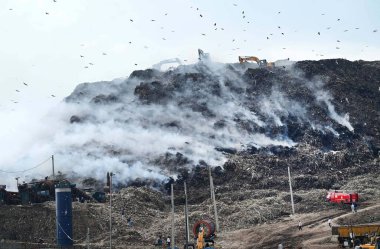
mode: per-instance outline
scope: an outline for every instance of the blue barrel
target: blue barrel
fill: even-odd
[[[57,245],[65,247],[69,247],[73,245],[72,220],[72,198],[70,185],[64,184],[58,184],[55,189],[56,209],[56,219],[57,241]]]

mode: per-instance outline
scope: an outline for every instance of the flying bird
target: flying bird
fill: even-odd
[[[318,32],[318,35],[320,35],[320,32]]]
[[[56,97],[56,96],[52,94],[51,97]]]
[[[203,16],[201,13],[200,15],[201,19]]]
[[[139,64],[136,63],[133,65],[137,66]]]
[[[166,38],[162,38],[162,40],[166,40]]]
[[[340,18],[338,18],[337,21],[340,21]]]
[[[167,14],[169,13],[165,13],[165,16],[169,15]]]
[[[130,19],[131,22],[133,22],[133,19]]]
[[[16,89],[15,91],[17,92],[21,92],[20,91]]]
[[[355,29],[359,29],[357,26]]]
[[[151,19],[151,22],[153,22],[157,20]]]
[[[338,47],[336,47],[336,49],[341,49]]]
[[[348,30],[344,30],[344,32],[350,31]]]
[[[22,83],[26,86],[28,86],[28,84],[24,82]]]
[[[328,30],[332,28],[330,27],[325,28]]]
[[[90,62],[89,65],[94,65],[94,64]]]
[[[375,33],[379,30],[376,29],[372,31],[374,32]]]
[[[102,54],[103,55],[107,55],[104,51]]]
[[[282,27],[278,26],[278,30],[279,29]]]
[[[280,12],[279,10],[278,14],[282,13]]]
[[[214,23],[214,26],[216,26],[216,23]]]
[[[201,34],[204,36],[206,36],[206,34],[204,33]]]
[[[244,11],[242,11],[242,14],[244,14]]]
[[[84,58],[84,56],[82,55],[79,56],[82,58]]]
[[[46,15],[49,15],[49,12],[45,12]]]
[[[270,37],[267,37],[267,41],[269,38]]]
[[[242,17],[245,18],[245,16]]]
[[[284,33],[280,33],[283,35],[284,35]]]
[[[337,42],[340,42],[340,40],[337,40]]]
[[[87,66],[83,67],[87,69],[89,67]]]
[[[236,6],[238,5],[234,3],[233,5]]]
[[[129,41],[129,45],[130,44],[133,42]]]

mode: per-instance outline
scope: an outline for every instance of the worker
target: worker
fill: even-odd
[[[330,217],[328,220],[328,224],[330,228],[332,227],[331,222],[332,224],[332,219]]]
[[[298,230],[302,230],[302,225],[301,221],[299,221],[298,226]]]
[[[355,213],[355,206],[353,202],[351,205],[352,214],[353,213]]]
[[[167,246],[170,247],[171,243],[170,237],[168,235],[166,242],[167,240]]]
[[[197,247],[195,248],[203,248],[204,246],[204,231],[203,226],[200,226],[197,239]]]
[[[162,247],[163,245],[162,235],[161,237],[160,235],[157,241],[156,246]]]
[[[278,249],[283,249],[283,244],[281,242],[278,246]]]
[[[209,243],[206,243],[205,248],[203,249],[212,249],[212,247],[210,247]]]

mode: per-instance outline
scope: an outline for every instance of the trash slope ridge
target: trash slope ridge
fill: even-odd
[[[54,136],[53,143],[66,162],[72,172],[81,176],[96,168],[96,178],[102,179],[107,170],[119,171],[118,181],[123,184],[136,180],[159,184],[170,176],[177,175],[181,170],[194,169],[196,165],[226,166],[234,164],[234,159],[230,159],[231,155],[245,156],[252,161],[270,154],[293,161],[298,151],[308,151],[307,156],[316,157],[312,161],[305,157],[302,162],[296,162],[304,172],[312,175],[315,170],[349,167],[356,163],[358,172],[379,155],[379,112],[380,102],[379,93],[380,77],[379,62],[350,61],[339,59],[297,62],[292,68],[254,69],[234,64],[201,63],[179,67],[171,71],[163,72],[151,69],[135,71],[128,78],[109,82],[87,83],[79,85],[63,104],[64,114],[61,120],[64,128]],[[329,161],[338,160],[338,164]],[[255,177],[253,171],[249,177]]]

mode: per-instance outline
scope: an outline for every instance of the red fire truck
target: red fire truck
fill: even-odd
[[[359,197],[358,193],[353,192],[349,192],[337,190],[333,191],[328,192],[327,197],[326,197],[328,202],[334,203],[347,204],[357,203],[359,199]]]

